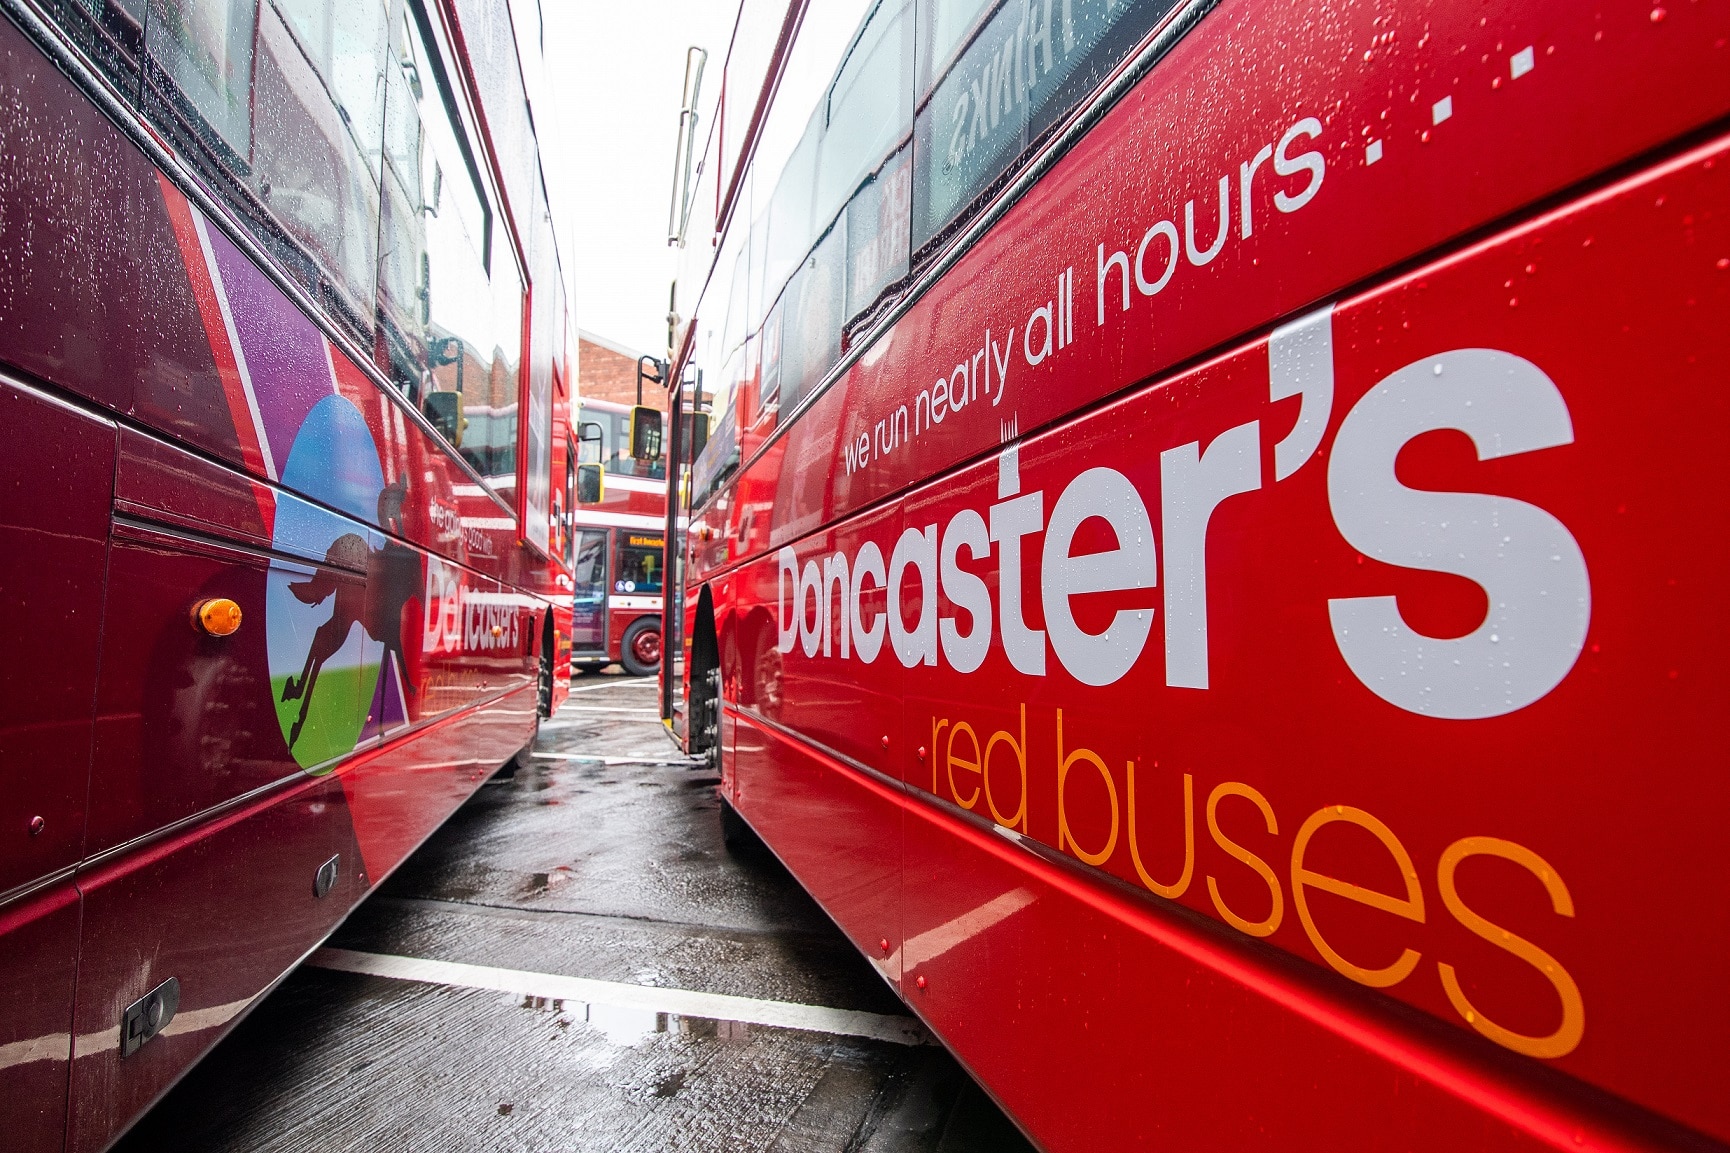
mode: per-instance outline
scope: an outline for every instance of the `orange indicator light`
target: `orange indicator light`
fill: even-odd
[[[240,606],[229,598],[212,598],[200,602],[195,606],[192,614],[194,627],[210,636],[225,637],[237,631],[241,625],[242,613]]]

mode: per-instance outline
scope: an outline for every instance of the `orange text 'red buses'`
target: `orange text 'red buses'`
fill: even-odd
[[[879,0],[832,28],[833,8],[744,4],[719,99],[703,103],[690,185],[676,190],[673,237],[686,245],[673,380],[703,379],[724,416],[680,485],[690,530],[675,541],[671,722],[688,746],[718,760],[729,821],[748,823],[1031,1137],[1044,1149],[1716,1149],[1730,1139],[1725,818],[1727,501],[1721,438],[1730,398],[1730,9],[1721,4],[1429,3],[1289,5],[1250,0]]]
[[[494,772],[526,752],[568,687],[575,500],[566,307],[546,194],[518,44],[538,53],[533,6],[426,0],[325,4],[262,0],[118,0],[95,4],[0,0],[0,644],[0,1120],[6,1150],[104,1150]]]

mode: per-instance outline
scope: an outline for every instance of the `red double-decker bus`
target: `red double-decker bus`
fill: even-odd
[[[1697,1149],[1730,1142],[1724,955],[1730,948],[1730,873],[1723,868],[1730,507],[1721,465],[1730,340],[1730,8],[1714,3],[1267,3],[1262,0],[884,0],[856,5],[841,36],[818,6],[746,3],[674,223],[685,244],[676,381],[701,370],[727,415],[691,474],[688,535],[678,541],[675,727],[719,760],[728,822],[752,829],[1043,1149]]]
[[[0,1143],[10,1150],[102,1150],[120,1134],[488,776],[521,753],[564,694],[569,670],[574,435],[564,369],[569,321],[517,44],[537,45],[526,8],[446,0],[333,5],[244,0],[115,0],[104,5],[4,0],[0,29],[0,356],[0,862]]]
[[[659,669],[661,657],[666,502],[665,457],[639,461],[630,454],[630,407],[596,399],[580,401],[575,460],[600,467],[599,499],[585,500],[579,488],[572,523],[575,564],[573,573],[572,664],[591,671],[617,662],[631,675],[651,675]]]

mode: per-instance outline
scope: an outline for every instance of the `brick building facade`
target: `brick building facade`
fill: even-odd
[[[585,399],[598,399],[628,405],[636,403],[636,375],[639,352],[602,336],[578,329],[578,395]],[[667,406],[666,390],[650,381],[644,380],[643,403],[665,411]]]

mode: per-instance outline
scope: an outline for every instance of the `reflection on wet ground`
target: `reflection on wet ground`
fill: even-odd
[[[919,1024],[798,885],[770,858],[735,859],[721,846],[713,777],[684,758],[665,736],[655,714],[654,681],[587,674],[558,717],[544,727],[531,766],[487,785],[347,922],[310,964],[293,975],[139,1125],[120,1150],[536,1150],[1011,1151],[1030,1148],[1012,1125]]]

